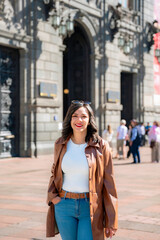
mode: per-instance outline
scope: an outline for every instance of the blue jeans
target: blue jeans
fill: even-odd
[[[62,238],[62,240],[93,240],[91,225],[90,214],[89,201],[90,200],[86,198],[82,199],[77,199],[61,198],[61,201],[57,204],[55,204],[55,216],[59,231]]]
[[[131,147],[131,151],[133,156],[133,159],[134,163],[137,163],[137,160],[139,164],[141,162],[140,157],[139,149],[139,145],[138,145],[134,143],[133,143]]]

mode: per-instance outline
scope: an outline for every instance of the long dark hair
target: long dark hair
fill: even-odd
[[[91,139],[96,142],[98,142],[100,137],[99,138],[97,126],[96,125],[93,111],[89,104],[82,103],[80,104],[74,104],[72,103],[68,109],[68,110],[65,117],[63,124],[62,135],[63,139],[65,140],[70,136],[73,134],[73,130],[71,126],[71,119],[74,112],[80,108],[83,107],[87,109],[89,116],[89,125],[87,127],[87,134],[85,140],[87,142]]]

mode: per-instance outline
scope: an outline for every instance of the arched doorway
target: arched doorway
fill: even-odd
[[[66,45],[66,48],[64,52],[63,61],[63,116],[65,116],[67,110],[72,100],[84,100],[91,101],[91,82],[90,77],[91,75],[90,70],[91,72],[90,61],[90,51],[91,53],[89,41],[85,32],[83,28],[77,23],[76,23],[74,32],[70,38],[68,36],[64,41],[64,45]]]

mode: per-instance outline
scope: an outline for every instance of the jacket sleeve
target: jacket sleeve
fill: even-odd
[[[103,194],[104,209],[105,215],[105,220],[104,222],[105,226],[103,227],[107,228],[110,228],[117,229],[118,225],[118,201],[116,188],[115,183],[113,170],[112,155],[109,149],[109,147],[107,143],[105,143],[103,149],[104,167],[104,175]]]
[[[54,182],[55,178],[55,163],[53,163],[51,170],[51,176],[49,182],[47,196],[47,204],[50,205],[51,201],[56,197],[58,196],[58,192],[57,190]],[[54,151],[54,156],[56,151],[56,150],[55,148]],[[56,148],[56,144],[55,147]]]

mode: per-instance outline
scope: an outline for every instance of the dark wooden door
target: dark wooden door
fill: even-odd
[[[19,55],[17,50],[4,47],[0,46],[0,158],[14,156],[18,156],[19,154]]]
[[[130,122],[130,121],[133,117],[133,74],[124,72],[122,72],[121,75],[121,103],[123,106],[123,110],[121,112],[121,119],[125,119],[127,123],[127,126]]]
[[[65,115],[67,110],[72,100],[86,100],[91,101],[90,70],[90,48],[89,43],[85,34],[81,28],[77,26],[76,25],[75,30],[75,31],[70,38],[66,38],[64,41],[65,46],[66,44],[66,49],[64,53],[63,62],[63,88],[64,92],[63,97],[64,110],[63,112],[65,117]]]

